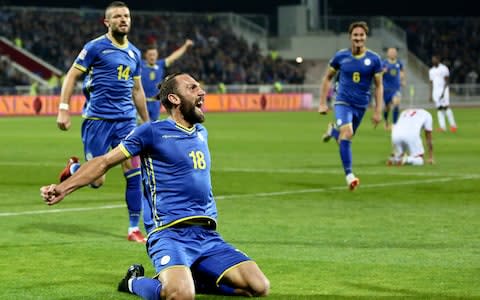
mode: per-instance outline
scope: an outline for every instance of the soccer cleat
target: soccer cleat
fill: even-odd
[[[59,181],[62,182],[69,178],[72,174],[70,169],[71,169],[72,164],[78,163],[80,158],[73,156],[69,158],[69,159],[66,166],[59,175]]]
[[[146,239],[143,235],[139,229],[137,229],[130,232],[127,237],[127,240],[136,242],[141,243],[146,243]]]
[[[352,173],[351,173],[346,176],[346,178],[347,184],[350,191],[351,191],[355,190],[360,183],[360,182],[359,178],[355,177],[356,176]]]
[[[452,133],[456,133],[457,131],[457,127],[456,126],[452,126],[451,128],[450,126],[450,130]]]
[[[328,142],[332,137],[332,133],[334,126],[335,125],[331,122],[329,122],[327,126],[327,130],[326,131],[323,135],[322,138],[323,142]]]
[[[144,267],[140,264],[134,264],[129,267],[125,276],[119,283],[118,286],[118,291],[129,293],[132,293],[129,287],[129,280],[133,278],[143,277],[144,275]]]

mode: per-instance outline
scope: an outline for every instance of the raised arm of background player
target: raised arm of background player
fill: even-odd
[[[194,44],[192,40],[190,39],[186,39],[188,40],[185,40],[184,44],[173,52],[167,57],[165,59],[165,63],[166,67],[168,67],[172,65],[175,61],[185,54],[185,53],[188,49],[190,47]]]

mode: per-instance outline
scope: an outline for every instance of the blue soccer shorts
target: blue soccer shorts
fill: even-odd
[[[338,129],[339,128],[350,123],[351,123],[353,128],[353,132],[355,133],[362,120],[366,110],[366,108],[361,108],[349,106],[350,105],[341,104],[335,104],[335,123]]]
[[[223,240],[219,233],[214,230],[199,226],[183,226],[178,227],[169,227],[154,233],[149,238],[147,244],[147,251],[158,274],[164,270],[173,267],[184,266],[190,268],[194,278],[200,278],[206,286],[217,285],[223,277],[227,271],[244,262],[252,260],[248,256]]]
[[[103,120],[85,119],[82,124],[81,132],[84,149],[85,159],[89,160],[95,157],[100,156],[106,153],[111,149],[115,148],[136,126],[136,119],[118,121],[112,120]]]

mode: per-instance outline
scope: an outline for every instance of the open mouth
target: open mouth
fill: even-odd
[[[195,104],[196,107],[200,109],[202,108],[204,101],[203,99],[199,99],[201,100],[197,100]]]

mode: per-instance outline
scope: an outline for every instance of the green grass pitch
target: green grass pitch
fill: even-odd
[[[385,161],[390,153],[390,140],[381,123],[376,130],[369,122],[370,110],[353,141],[354,169],[362,184],[355,192],[347,191],[336,142],[322,143],[321,136],[332,115],[325,117],[313,112],[229,113],[207,113],[206,124],[212,158],[212,179],[219,212],[219,231],[224,238],[255,259],[272,283],[270,299],[398,298],[427,299],[461,299],[480,298],[480,110],[476,108],[459,108],[454,110],[459,127],[457,134],[434,132],[435,164],[421,167],[386,167]],[[75,117],[70,131],[62,132],[56,128],[55,117],[17,118],[0,118],[1,140],[0,159],[0,299],[135,299],[135,297],[117,292],[115,287],[131,263],[143,263],[148,277],[154,273],[143,245],[126,242],[128,220],[124,200],[124,181],[119,166],[109,171],[106,183],[100,190],[85,188],[71,195],[57,206],[47,207],[40,198],[39,186],[55,182],[67,158],[73,154],[81,156],[80,117]],[[223,297],[199,295],[198,299],[219,299]]]

